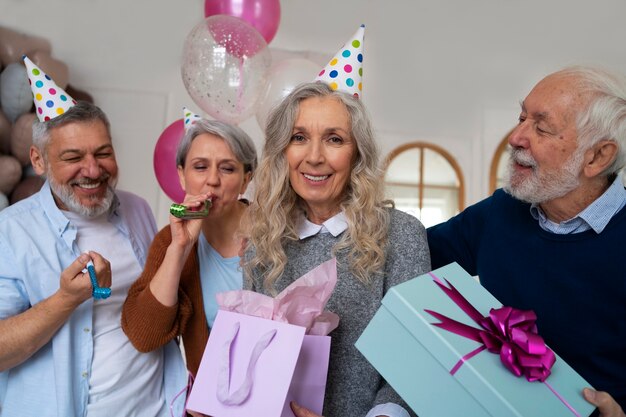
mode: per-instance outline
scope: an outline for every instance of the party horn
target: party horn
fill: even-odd
[[[204,202],[204,205],[199,208],[189,208],[183,205],[174,203],[170,206],[170,213],[174,216],[181,219],[200,219],[205,217],[209,214],[209,210],[212,205],[212,201],[209,199]]]
[[[87,262],[87,269],[89,274],[93,289],[92,290],[92,294],[93,298],[98,299],[104,299],[108,298],[111,294],[111,288],[99,287],[96,277],[95,270],[92,260]]]

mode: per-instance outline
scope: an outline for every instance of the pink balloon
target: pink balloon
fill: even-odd
[[[177,148],[184,134],[184,124],[181,118],[168,126],[161,134],[155,146],[153,161],[154,171],[157,179],[160,186],[167,196],[175,202],[179,203],[183,201],[185,193],[181,186],[180,186],[176,163],[176,154]]]
[[[263,37],[268,45],[274,37],[277,31],[280,19],[280,4],[279,0],[205,0],[205,17],[208,17],[221,14],[237,17],[243,19],[255,28]]]

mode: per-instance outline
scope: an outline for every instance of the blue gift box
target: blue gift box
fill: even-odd
[[[484,316],[488,316],[490,310],[503,305],[457,264],[454,263],[391,288],[382,300],[382,305],[356,343],[356,347],[420,417],[469,416],[473,417],[502,416],[536,417],[541,416],[559,417],[588,416],[595,408],[582,398],[582,388],[591,386],[557,355],[550,375],[545,382],[530,382],[522,376],[518,378],[504,366],[499,355],[484,350],[469,358],[468,354],[482,345],[478,342],[432,325],[441,322],[424,310],[431,310],[475,328],[479,327],[435,282],[434,277],[447,281],[457,289],[468,302]],[[455,374],[450,372],[456,367]]]

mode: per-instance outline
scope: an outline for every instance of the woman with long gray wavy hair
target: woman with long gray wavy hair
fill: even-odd
[[[244,218],[247,228],[249,244],[244,261],[245,286],[261,293],[275,294],[312,269],[333,257],[337,258],[338,282],[326,307],[340,316],[339,327],[330,334],[332,338],[329,371],[324,410],[325,417],[379,415],[403,402],[354,347],[354,343],[376,311],[385,292],[392,286],[431,270],[424,227],[417,219],[392,208],[392,204],[384,199],[384,174],[380,167],[378,150],[373,135],[370,121],[362,102],[349,94],[333,90],[323,83],[308,83],[297,87],[273,110],[268,120],[263,156],[255,178],[255,198]],[[294,403],[292,407],[297,417],[315,415]]]

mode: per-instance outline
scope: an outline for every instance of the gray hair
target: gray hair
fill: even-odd
[[[588,106],[578,114],[577,123],[578,140],[580,145],[589,148],[601,140],[612,140],[618,144],[618,152],[614,161],[602,174],[609,176],[617,173],[626,165],[626,81],[624,77],[599,68],[577,66],[563,69],[555,74],[575,78],[577,86],[582,93],[590,96]]]
[[[270,113],[266,128],[266,141],[265,152],[271,152],[270,158],[284,159],[284,151],[287,147],[293,134],[293,128],[298,114],[300,102],[308,98],[317,97],[334,97],[343,103],[349,113],[352,132],[352,136],[355,140],[357,151],[357,158],[353,167],[354,174],[358,174],[364,171],[373,172],[378,168],[379,160],[379,150],[375,140],[369,116],[361,100],[341,91],[333,91],[327,84],[319,82],[300,84]]]
[[[255,172],[257,165],[257,155],[255,146],[252,140],[247,133],[240,128],[230,124],[215,120],[200,119],[195,122],[185,133],[177,149],[176,158],[176,166],[185,167],[185,161],[193,140],[198,136],[202,134],[211,134],[219,137],[224,140],[239,162],[243,164],[244,168],[244,172]]]
[[[272,293],[274,284],[282,273],[288,261],[283,245],[286,241],[297,240],[297,221],[303,213],[302,201],[290,184],[289,169],[285,153],[292,137],[301,102],[310,98],[331,98],[343,104],[349,114],[352,138],[356,147],[356,155],[340,207],[344,211],[349,228],[332,248],[334,254],[345,250],[350,270],[361,282],[367,283],[383,274],[388,240],[388,228],[390,220],[389,202],[384,199],[384,173],[380,165],[378,149],[369,117],[362,101],[344,92],[334,91],[325,83],[306,83],[298,86],[271,112],[266,128],[266,140],[260,166],[255,178],[255,197],[246,214],[245,222],[251,247],[254,247],[253,256],[244,263],[245,275],[250,277],[254,269],[260,268],[265,277],[263,286]]]
[[[101,121],[104,125],[107,131],[108,136],[110,137],[110,124],[106,115],[98,106],[86,101],[78,101],[75,105],[68,109],[65,113],[47,121],[42,122],[37,119],[33,122],[32,131],[33,143],[45,156],[47,145],[50,139],[50,133],[53,129],[73,123],[87,123],[95,121]]]

